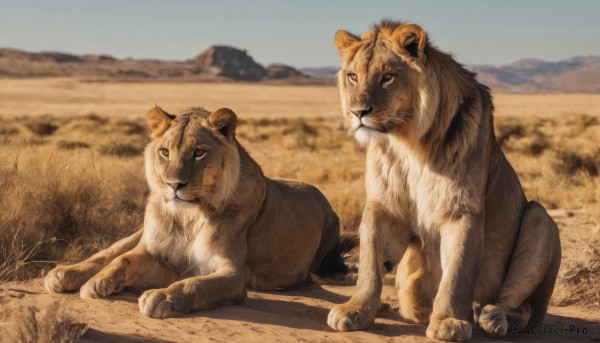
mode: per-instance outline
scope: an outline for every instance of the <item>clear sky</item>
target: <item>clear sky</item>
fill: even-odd
[[[264,65],[277,62],[289,64],[297,67],[334,66],[339,64],[337,52],[332,42],[334,33],[341,28],[359,34],[384,17],[418,23],[428,31],[434,43],[444,50],[452,52],[459,61],[466,64],[506,64],[522,58],[538,58],[553,61],[579,55],[600,55],[600,0],[504,0],[500,1],[466,0],[416,0],[362,1],[314,0],[293,1],[275,0],[220,1],[112,0],[0,0],[0,47],[13,47],[33,51],[61,51],[75,53],[109,54],[120,58],[127,57],[181,60],[191,58],[213,44],[230,45],[247,50],[256,61]]]

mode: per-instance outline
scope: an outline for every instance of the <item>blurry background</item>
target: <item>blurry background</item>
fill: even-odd
[[[598,250],[600,214],[600,82],[600,2],[594,1],[451,1],[378,1],[350,3],[346,1],[221,1],[10,1],[0,0],[0,281],[20,280],[42,275],[57,262],[76,262],[141,226],[146,192],[142,152],[148,141],[144,115],[155,103],[174,113],[191,106],[230,107],[240,116],[238,138],[271,177],[291,178],[315,184],[325,193],[340,216],[343,231],[356,231],[364,202],[364,151],[338,127],[341,116],[334,76],[340,66],[332,35],[341,27],[359,34],[384,17],[418,23],[428,30],[431,40],[442,50],[452,52],[458,61],[479,73],[479,80],[492,87],[496,108],[496,133],[530,198],[540,200],[558,222],[565,254],[553,304],[586,306],[598,310],[600,298],[600,254]]]

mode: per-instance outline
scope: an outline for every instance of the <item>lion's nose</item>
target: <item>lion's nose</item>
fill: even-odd
[[[369,114],[373,111],[373,106],[372,106],[368,108],[351,108],[350,110],[353,114],[359,118],[361,118]]]
[[[177,182],[173,183],[167,183],[167,185],[174,189],[176,191],[184,187],[189,183],[186,182]]]

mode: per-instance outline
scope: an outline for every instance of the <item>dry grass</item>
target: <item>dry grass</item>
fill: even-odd
[[[20,304],[16,302],[9,302],[0,306],[0,342],[23,343],[48,342],[65,343],[73,342],[84,334],[87,329],[86,325],[78,322],[65,313],[59,304],[57,303],[42,309],[32,306]]]
[[[103,150],[106,145],[124,139],[128,142],[146,142],[145,133],[133,136],[118,132],[117,123],[99,123],[86,117],[56,120],[49,117],[45,119],[57,127],[56,132],[41,138],[25,129],[32,119],[25,117],[2,122],[20,133],[0,136],[3,148],[0,154],[0,262],[0,280],[21,279],[37,275],[49,265],[46,261],[68,260],[74,261],[97,250],[141,225],[144,204],[145,182],[143,176],[139,146],[136,151],[137,155],[134,159],[119,158],[125,155],[121,150]]]
[[[296,179],[316,185],[324,192],[340,217],[343,230],[356,231],[364,203],[364,151],[339,128],[339,112],[335,87],[301,87],[236,84],[86,84],[79,86],[72,80],[13,80],[17,102],[22,105],[29,96],[41,107],[27,107],[11,116],[0,116],[0,280],[16,280],[38,275],[54,264],[43,261],[75,262],[141,226],[146,189],[141,152],[148,139],[142,115],[155,101],[174,111],[193,105],[204,104],[209,108],[232,107],[241,117],[237,136],[270,177]],[[594,304],[600,301],[599,259],[600,195],[600,112],[600,97],[589,95],[558,96],[528,95],[497,95],[496,129],[508,158],[515,168],[529,198],[538,200],[557,215],[563,243],[563,265],[554,299],[555,304]],[[528,100],[539,107],[510,111]],[[38,87],[42,90],[38,95],[25,92],[26,87]],[[581,114],[574,114],[572,105],[593,107],[581,108]],[[11,104],[0,90],[0,104]],[[0,89],[8,81],[0,79]],[[104,100],[101,104],[91,93]],[[57,113],[53,117],[43,113]],[[63,85],[54,90],[51,86]]]

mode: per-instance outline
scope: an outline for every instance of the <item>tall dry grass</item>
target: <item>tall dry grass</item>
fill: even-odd
[[[75,262],[132,232],[141,225],[146,192],[141,152],[148,139],[143,119],[122,119],[92,115],[75,117],[20,117],[0,119],[0,264],[0,280],[16,280],[38,275],[57,262]],[[566,213],[558,219],[564,251],[563,265],[554,299],[555,304],[593,304],[600,301],[598,249],[600,220],[600,124],[597,117],[583,115],[553,116],[496,117],[497,133],[509,160],[515,168],[529,198],[538,200],[555,214]],[[339,118],[265,118],[247,117],[242,114],[237,137],[270,177],[296,179],[316,185],[323,191],[340,217],[343,231],[357,230],[365,198],[364,181],[364,151],[338,127]]]
[[[99,121],[92,116],[66,120],[56,120],[52,118],[22,118],[0,122],[0,130],[13,133],[0,136],[0,198],[0,280],[21,279],[38,275],[57,261],[75,261],[134,231],[141,225],[144,203],[145,185],[141,167],[142,159],[139,155],[146,141],[145,132],[128,134],[121,124]],[[129,159],[121,158],[120,150],[104,150],[106,145],[115,146],[135,146],[137,157]],[[40,121],[57,128],[51,132],[40,129]]]
[[[21,343],[35,343],[39,342],[66,343],[74,342],[84,334],[87,329],[87,325],[79,322],[73,318],[61,307],[59,303],[55,303],[50,306],[40,308],[15,302],[9,302],[0,307],[0,342]]]

